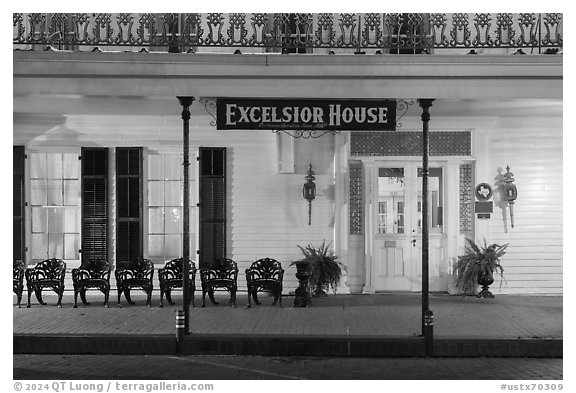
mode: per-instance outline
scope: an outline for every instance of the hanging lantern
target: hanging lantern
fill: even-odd
[[[514,228],[514,220],[513,222],[514,215],[513,210],[513,206],[517,197],[517,187],[513,184],[514,180],[513,173],[510,172],[510,168],[508,165],[506,168],[507,172],[505,173],[503,178],[504,184],[503,186],[504,190],[504,200],[508,202],[510,209],[510,213],[511,227]]]
[[[316,186],[314,182],[315,178],[315,174],[312,169],[312,165],[310,164],[305,178],[306,182],[304,183],[303,190],[303,197],[308,201],[309,205],[309,225],[311,225],[311,202],[315,199],[316,193]]]

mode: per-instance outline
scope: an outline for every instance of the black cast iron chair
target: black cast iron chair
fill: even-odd
[[[57,303],[58,307],[62,308],[62,299],[65,285],[64,280],[66,272],[66,263],[62,260],[56,258],[52,258],[37,263],[35,267],[26,269],[25,274],[27,285],[28,297],[27,308],[31,308],[30,301],[31,295],[34,290],[38,302],[42,305],[46,305],[42,298],[42,289],[47,288],[51,289],[58,295],[58,299]]]
[[[165,294],[168,303],[172,305],[176,304],[172,301],[171,294],[172,288],[183,288],[183,258],[178,258],[167,262],[163,268],[158,269],[159,282],[160,286],[160,307],[163,307],[163,299]],[[191,296],[191,303],[194,308],[194,301],[196,266],[193,261],[188,260],[188,268],[189,272],[188,276],[189,282],[188,289]]]
[[[77,308],[77,298],[79,293],[84,306],[90,304],[86,299],[86,290],[90,288],[95,288],[100,290],[104,295],[104,306],[109,307],[110,278],[111,268],[110,264],[105,259],[92,259],[82,263],[79,268],[72,269],[72,276],[74,291],[74,308]]]
[[[151,299],[153,287],[154,263],[147,259],[137,259],[129,262],[127,267],[115,270],[115,276],[117,284],[118,294],[118,306],[120,306],[120,298],[123,291],[127,302],[132,305],[135,304],[130,297],[130,291],[134,288],[138,288],[144,291],[147,295],[147,306],[151,307]]]
[[[20,260],[13,260],[13,291],[17,296],[17,305],[20,309],[21,305],[21,301],[23,290],[24,284],[23,284],[25,269],[25,264]]]
[[[279,304],[282,308],[282,285],[284,270],[281,265],[277,260],[269,258],[263,258],[254,262],[246,271],[246,276],[248,291],[248,308],[251,308],[251,297],[252,297],[256,305],[260,305],[257,296],[257,292],[262,291],[271,291],[274,296],[274,300],[273,305]]]
[[[220,258],[214,262],[210,268],[204,268],[200,269],[200,273],[202,286],[202,307],[205,307],[205,296],[207,292],[213,305],[218,305],[214,297],[214,290],[218,288],[224,289],[230,293],[230,297],[229,304],[236,308],[237,279],[238,273],[237,263],[231,259],[225,258]]]

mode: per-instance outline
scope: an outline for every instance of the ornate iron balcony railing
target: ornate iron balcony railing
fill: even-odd
[[[409,53],[448,53],[452,50],[462,53],[462,49],[486,51],[495,49],[507,51],[521,49],[523,53],[555,53],[563,47],[563,19],[561,13],[333,13],[190,13],[186,14],[172,13],[13,13],[13,43],[15,49],[29,49],[94,50],[89,46],[106,47],[110,50],[124,50],[134,48],[158,51],[181,52],[212,51],[204,48],[226,48],[231,51],[245,48],[254,52],[306,53],[341,53],[345,52],[394,54]]]

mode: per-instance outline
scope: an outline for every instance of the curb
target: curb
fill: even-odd
[[[247,355],[272,356],[382,357],[425,357],[425,343],[423,337],[409,337],[403,338],[375,336],[352,337],[340,336],[299,336],[251,335],[229,336],[202,334],[188,335],[184,337],[182,348],[178,348],[175,335],[35,335],[18,334],[13,336],[13,354],[63,354],[86,355],[92,354],[125,355],[163,355],[179,353],[181,355]],[[510,357],[563,358],[563,339],[447,339],[434,339],[434,350],[433,357]]]

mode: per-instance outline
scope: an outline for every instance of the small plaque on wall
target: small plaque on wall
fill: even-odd
[[[477,218],[480,219],[488,219],[490,218],[490,214],[488,213],[479,213],[478,215],[477,213]]]
[[[492,213],[493,211],[493,202],[475,202],[475,212],[478,213]]]
[[[396,248],[396,241],[392,240],[386,240],[385,243],[385,248]]]

